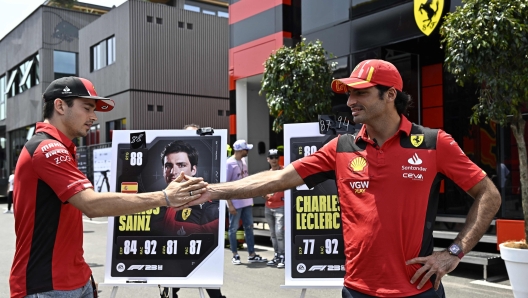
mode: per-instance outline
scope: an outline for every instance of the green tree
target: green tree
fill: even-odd
[[[325,59],[334,57],[323,49],[321,41],[309,42],[304,38],[294,48],[282,46],[266,60],[261,89],[259,95],[264,92],[270,111],[270,115],[274,117],[273,128],[274,132],[281,132],[285,123],[296,123],[316,121],[319,114],[328,114],[331,110],[331,101],[332,93],[330,88],[334,63],[329,64]]]
[[[445,65],[448,71],[454,75],[458,83],[463,86],[464,82],[477,82],[480,86],[479,103],[473,107],[473,113],[471,123],[477,124],[482,117],[486,121],[491,121],[510,126],[518,146],[521,192],[525,223],[525,235],[528,240],[528,174],[526,145],[524,135],[526,122],[522,116],[522,111],[527,108],[528,98],[528,0],[462,0],[463,6],[457,7],[456,11],[447,15],[441,28],[442,42],[445,46]]]
[[[71,8],[79,1],[75,0],[51,0],[47,2],[49,6],[54,6],[64,8]]]

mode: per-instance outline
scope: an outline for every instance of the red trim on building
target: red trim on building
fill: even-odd
[[[433,128],[443,128],[443,77],[442,64],[431,65],[422,67],[422,76],[421,80],[422,84],[421,88],[422,98],[422,125]]]
[[[242,0],[233,4],[229,5],[229,24],[232,24],[272,8],[276,6],[285,4],[287,5],[291,5],[291,0],[265,0],[267,1],[259,0]]]
[[[284,45],[284,38],[290,38],[292,33],[282,31],[247,43],[230,49],[229,52],[229,63],[230,75],[232,72],[232,80],[236,81],[241,78],[249,77],[255,75],[264,73],[264,63],[272,53],[274,51]]]

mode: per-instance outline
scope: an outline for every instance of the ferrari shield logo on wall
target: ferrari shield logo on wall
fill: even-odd
[[[444,0],[414,0],[414,15],[416,23],[419,28],[425,35],[429,36],[433,31],[436,27],[441,19],[444,6]]]
[[[410,139],[411,142],[413,146],[418,147],[421,145],[424,139],[424,135],[422,134],[411,134]]]

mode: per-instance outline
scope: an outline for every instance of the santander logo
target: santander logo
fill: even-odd
[[[408,159],[408,163],[412,165],[421,165],[422,163],[422,161],[417,154],[416,152],[412,157]]]

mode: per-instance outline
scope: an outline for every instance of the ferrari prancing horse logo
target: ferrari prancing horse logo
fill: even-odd
[[[411,142],[413,146],[418,147],[421,145],[424,139],[424,135],[422,134],[411,134],[410,139]]]
[[[414,14],[415,20],[419,28],[425,35],[429,36],[433,31],[436,27],[441,19],[444,6],[444,0],[414,0]]]

